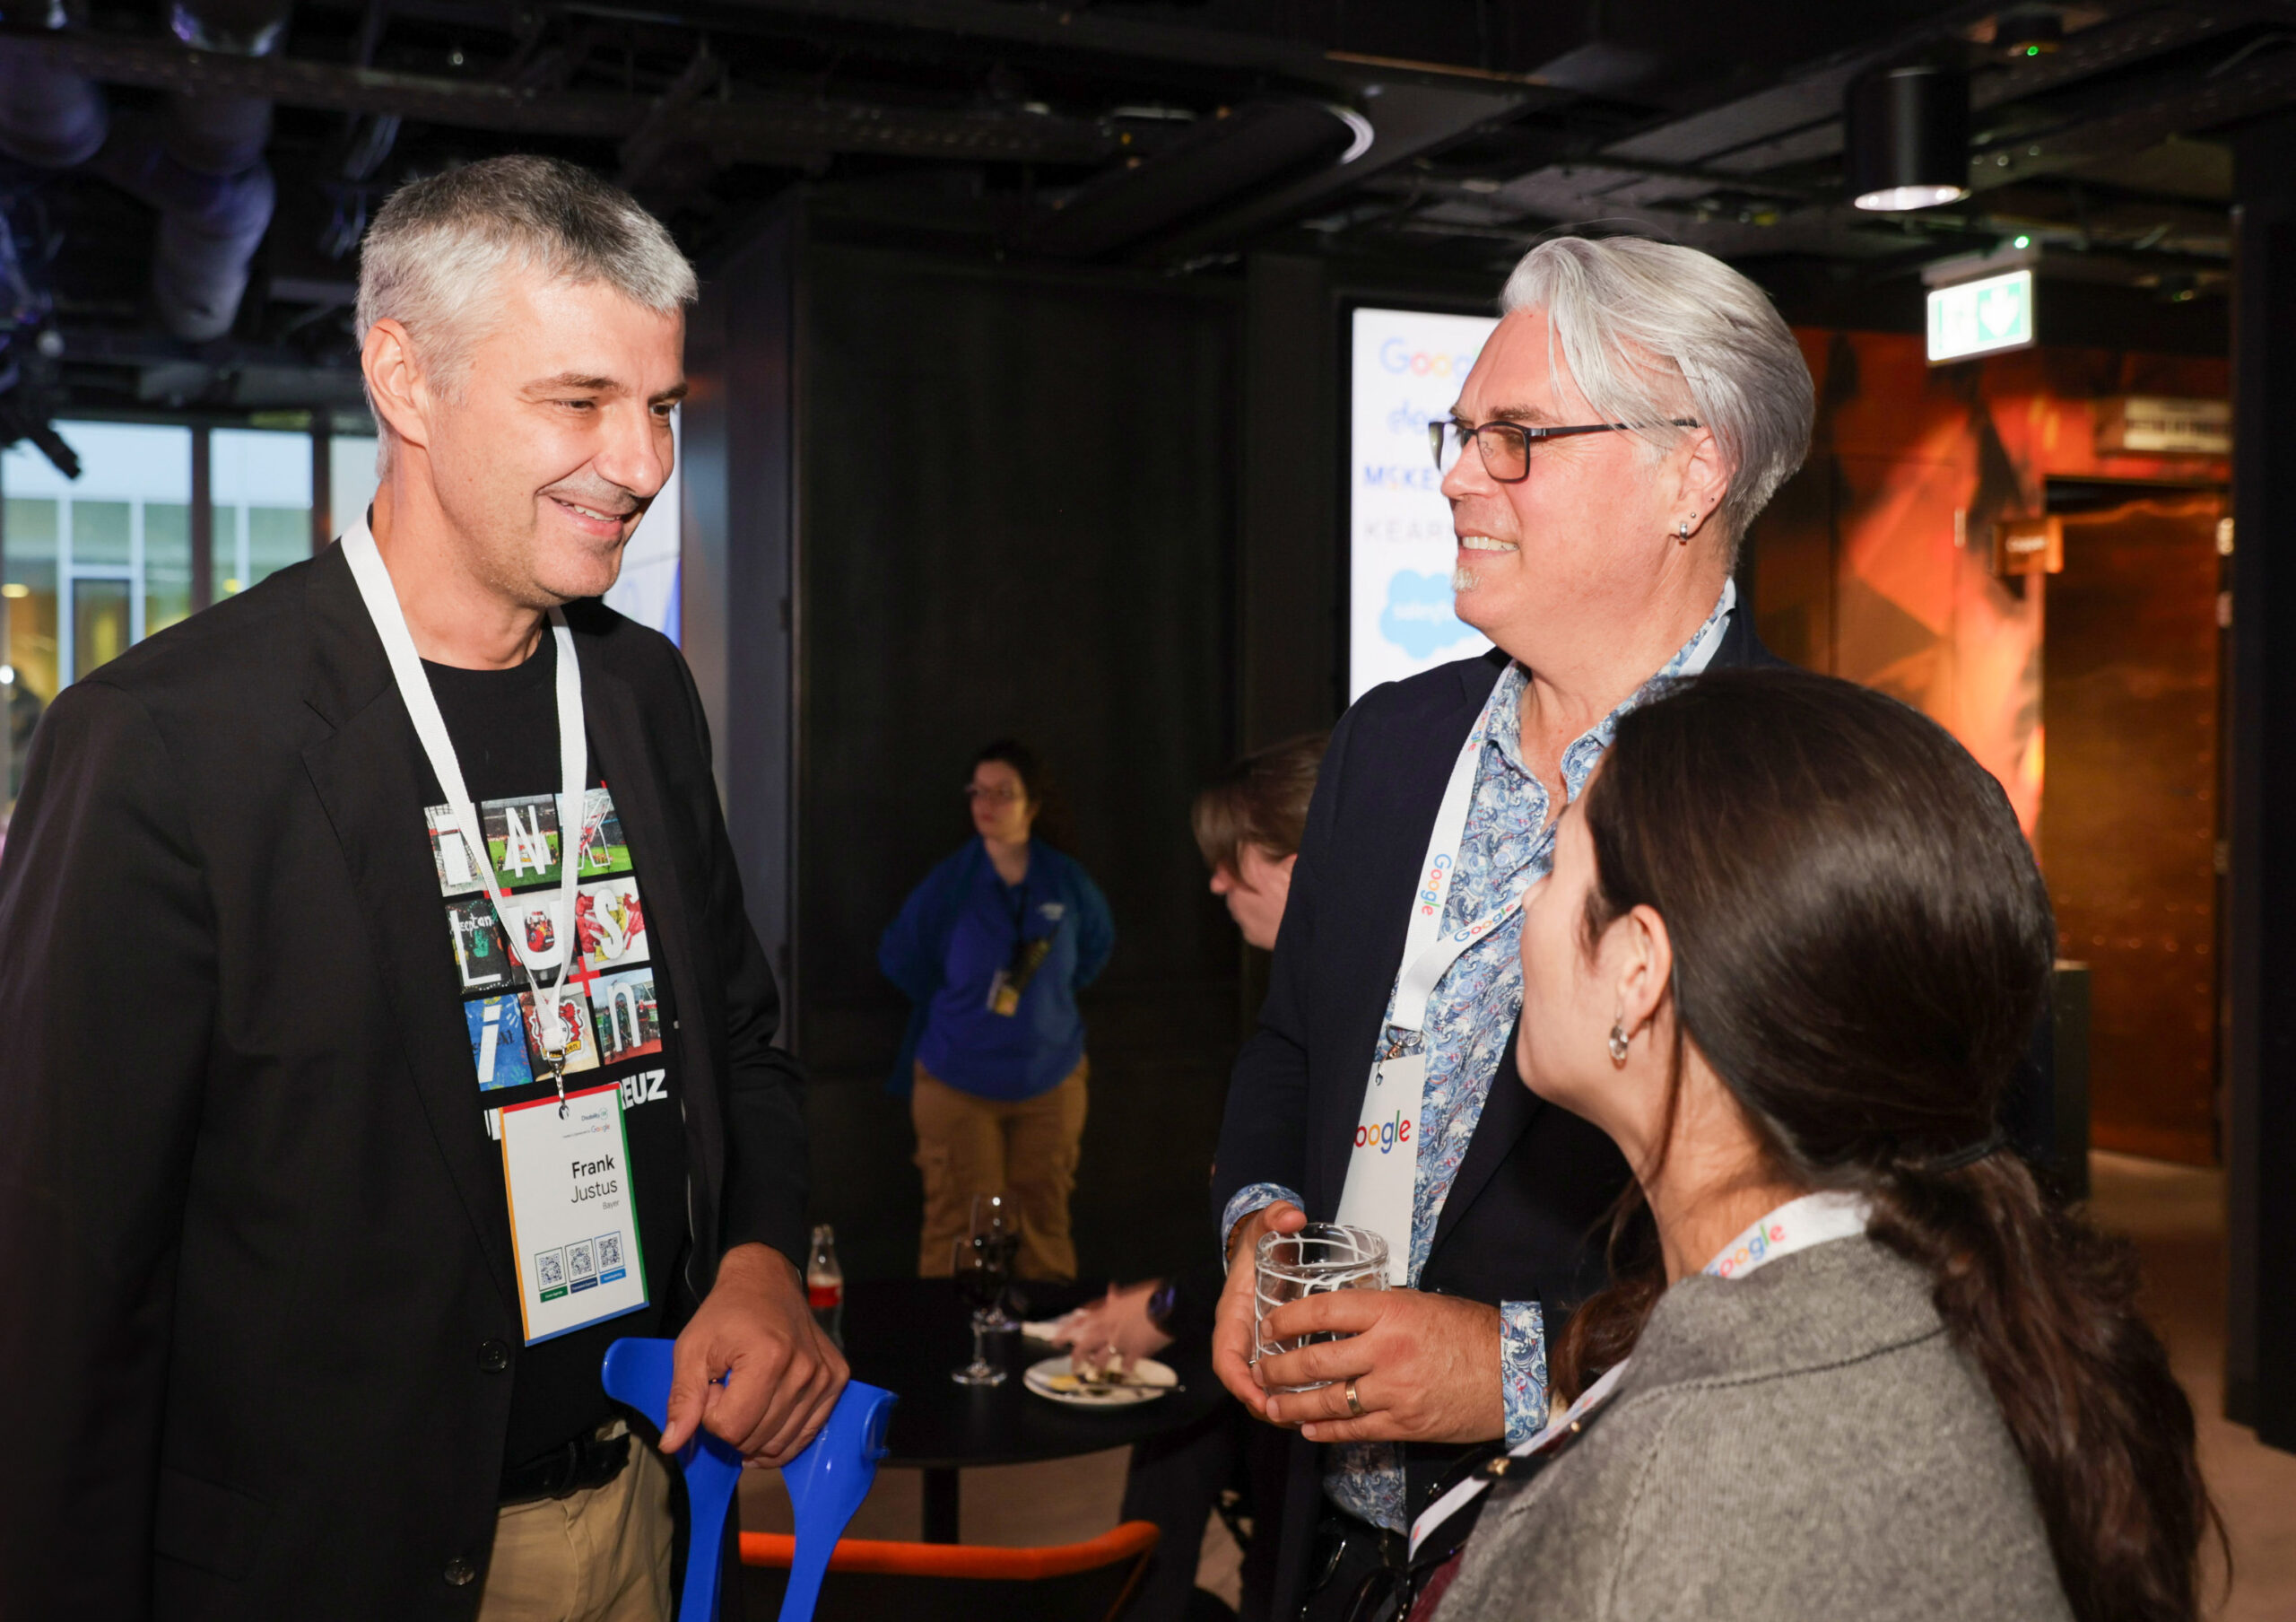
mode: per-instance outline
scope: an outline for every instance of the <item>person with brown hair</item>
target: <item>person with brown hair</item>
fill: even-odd
[[[1247,945],[1272,951],[1284,909],[1321,761],[1330,740],[1326,731],[1290,738],[1241,757],[1196,795],[1191,812],[1192,829],[1211,876],[1210,888],[1223,899]]]
[[[1468,1476],[1417,1520],[1413,1564],[1439,1622],[1558,1618],[2078,1618],[2083,1622],[2181,1622],[2198,1614],[2198,1548],[2214,1516],[2196,1461],[2193,1411],[2135,1305],[2132,1253],[2047,1200],[1996,1131],[1997,1108],[2046,992],[2056,935],[2043,880],[2001,788],[1935,723],[1882,694],[1809,675],[1744,670],[1708,675],[1622,718],[1606,759],[1562,821],[1553,871],[1524,907],[1519,1070],[1532,1091],[1598,1124],[1636,1173],[1613,1226],[1614,1281],[1585,1303],[1554,1347],[1555,1389],[1572,1407],[1506,1461]],[[1474,1512],[1482,1518],[1446,1594],[1444,1551]]]

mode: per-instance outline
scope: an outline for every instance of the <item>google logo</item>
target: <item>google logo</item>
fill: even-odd
[[[1766,1231],[1758,1229],[1746,1243],[1742,1244],[1730,1255],[1719,1259],[1707,1269],[1716,1276],[1726,1279],[1741,1269],[1766,1257],[1772,1246],[1785,1238],[1784,1225],[1772,1224]]]
[[[1413,1125],[1411,1121],[1401,1116],[1399,1111],[1391,1121],[1374,1125],[1359,1125],[1354,1134],[1354,1147],[1358,1148],[1377,1147],[1382,1155],[1389,1154],[1396,1145],[1409,1142]]]
[[[1409,349],[1405,339],[1394,337],[1384,341],[1379,351],[1380,364],[1390,372],[1409,374],[1417,377],[1444,378],[1456,375],[1464,377],[1471,369],[1476,357],[1471,353],[1434,353]]]

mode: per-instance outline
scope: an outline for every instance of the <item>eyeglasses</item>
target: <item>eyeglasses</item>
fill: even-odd
[[[1492,422],[1473,428],[1455,419],[1428,423],[1431,444],[1439,470],[1448,475],[1469,440],[1476,441],[1485,470],[1496,482],[1519,483],[1528,475],[1533,442],[1596,432],[1631,431],[1635,425],[1622,423],[1542,427],[1533,427],[1512,422]],[[1691,429],[1702,425],[1695,419],[1673,419],[1666,425]]]
[[[987,800],[994,804],[1007,805],[1018,802],[1024,798],[1023,790],[1011,786],[987,787],[975,783],[968,783],[961,791],[968,801]]]

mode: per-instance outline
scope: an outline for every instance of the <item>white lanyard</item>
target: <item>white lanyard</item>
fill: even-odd
[[[1736,1280],[1787,1254],[1866,1232],[1872,1208],[1862,1196],[1832,1191],[1805,1195],[1773,1209],[1722,1248],[1702,1270],[1705,1276]],[[1537,1435],[1509,1451],[1510,1457],[1526,1458],[1537,1454],[1570,1432],[1584,1417],[1610,1397],[1631,1362],[1631,1358],[1616,1364]],[[1458,1484],[1420,1516],[1413,1524],[1410,1554],[1415,1557],[1422,1542],[1437,1527],[1488,1487],[1489,1478],[1478,1476]]]
[[[556,650],[556,693],[561,787],[558,801],[561,879],[550,906],[558,966],[547,980],[536,965],[540,958],[508,911],[509,900],[496,875],[484,831],[468,790],[452,742],[379,551],[362,519],[345,532],[340,544],[387,653],[400,695],[456,820],[455,829],[482,877],[509,946],[528,975],[545,1060],[564,1105],[563,1068],[570,1035],[556,994],[580,945],[572,936],[586,789],[587,748],[579,667],[571,635],[561,609],[549,610]]]
[[[1393,1288],[1411,1286],[1412,1228],[1428,1056],[1425,1033],[1432,992],[1462,955],[1519,913],[1530,887],[1526,883],[1489,912],[1447,931],[1443,923],[1486,742],[1511,690],[1501,681],[1474,725],[1454,763],[1431,833],[1412,907],[1391,1008],[1375,1053],[1355,1128],[1337,1216],[1340,1224],[1369,1228],[1386,1238],[1389,1251],[1388,1283]],[[1707,667],[1723,638],[1735,603],[1735,583],[1726,580],[1713,616],[1674,667],[1674,674],[1694,675]],[[1412,1033],[1423,1033],[1419,1052],[1405,1051]]]
[[[1496,910],[1452,930],[1444,931],[1442,923],[1483,751],[1500,698],[1495,692],[1468,736],[1454,764],[1432,829],[1411,913],[1388,1025],[1406,1031],[1422,1030],[1432,990],[1459,956],[1521,907],[1524,894],[1519,892]]]
[[[1414,896],[1388,1026],[1407,1031],[1423,1031],[1432,991],[1459,956],[1520,910],[1528,888],[1527,885],[1493,911],[1446,933],[1441,924],[1457,861],[1484,746],[1489,738],[1500,696],[1495,691],[1456,759],[1429,841],[1418,894]],[[1726,580],[1711,621],[1683,658],[1677,675],[1697,675],[1707,667],[1726,632],[1735,600],[1735,580]]]

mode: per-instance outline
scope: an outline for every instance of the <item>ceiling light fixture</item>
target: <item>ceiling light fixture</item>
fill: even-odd
[[[1969,86],[1964,72],[1937,62],[1918,61],[1871,69],[1850,82],[1844,105],[1846,168],[1849,195],[1857,208],[1882,212],[1916,210],[1957,201],[1968,196]]]
[[[1326,108],[1344,124],[1350,132],[1350,144],[1336,161],[1335,166],[1343,167],[1355,161],[1370,149],[1376,140],[1376,131],[1367,118],[1352,109],[1337,103],[1326,103]]]

